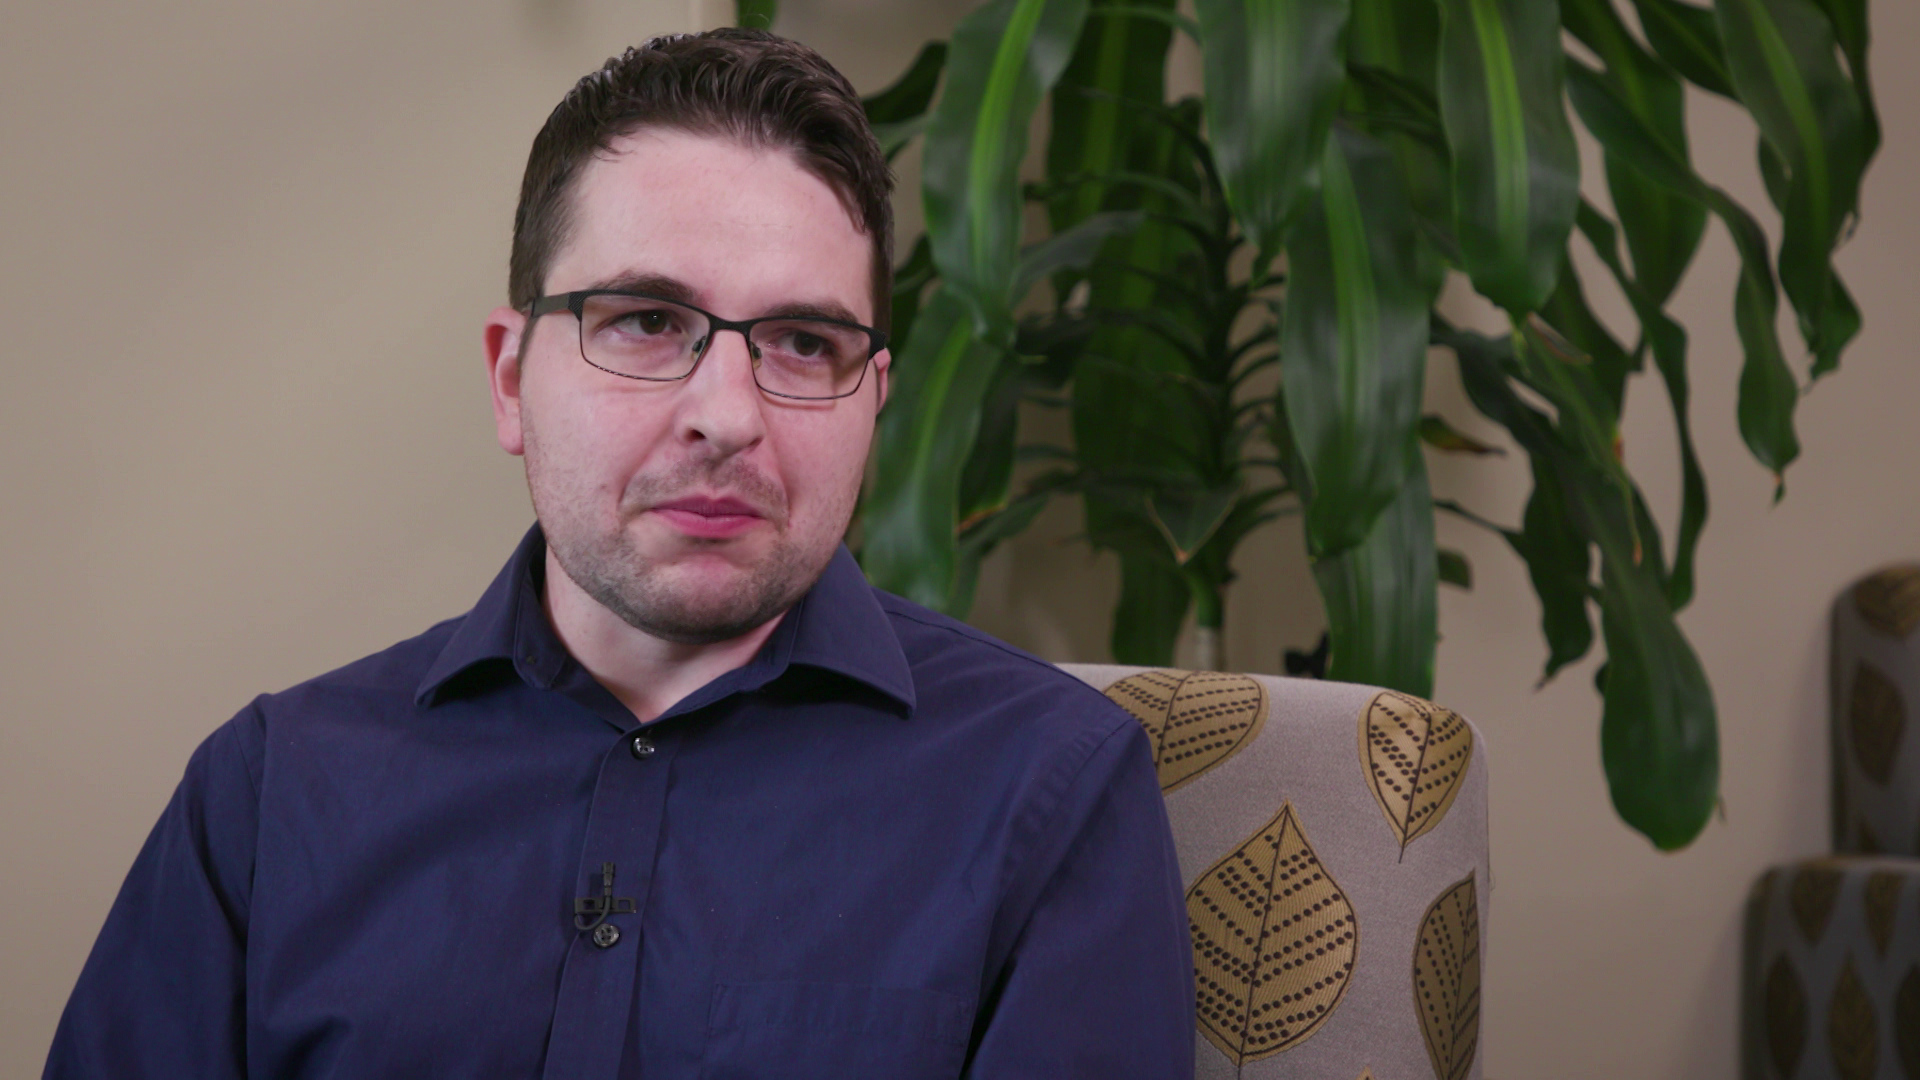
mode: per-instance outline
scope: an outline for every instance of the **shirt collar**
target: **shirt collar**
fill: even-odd
[[[792,609],[753,660],[690,696],[681,706],[693,707],[726,693],[756,688],[779,676],[792,663],[838,673],[881,692],[911,713],[916,701],[910,667],[889,618],[850,552],[842,544],[834,554],[822,576]],[[507,563],[453,633],[416,690],[416,703],[428,707],[445,698],[461,675],[488,662],[508,661],[525,683],[550,690],[572,660],[548,623],[541,599],[546,547],[543,532],[537,523],[530,528]]]

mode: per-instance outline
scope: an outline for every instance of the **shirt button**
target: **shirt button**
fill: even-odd
[[[656,751],[656,747],[646,735],[642,734],[633,736],[630,749],[633,756],[637,759],[644,760],[652,756]]]
[[[620,937],[620,932],[614,924],[608,923],[603,923],[592,933],[592,939],[595,945],[603,949],[609,948],[616,944]]]

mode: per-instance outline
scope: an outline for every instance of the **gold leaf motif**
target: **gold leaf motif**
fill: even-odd
[[[1898,899],[1905,876],[1891,871],[1875,871],[1869,876],[1863,892],[1867,928],[1879,956],[1885,957],[1892,937]]]
[[[1789,908],[1796,923],[1810,945],[1818,944],[1835,904],[1843,879],[1841,871],[1824,863],[1805,864],[1797,870],[1789,887]]]
[[[1311,1036],[1330,1016],[1347,989],[1356,956],[1358,929],[1352,906],[1313,851],[1289,801],[1278,815],[1199,876],[1186,895],[1194,951],[1198,1027],[1203,1035],[1237,1066],[1284,1051]]]
[[[1145,728],[1153,744],[1159,779],[1163,792],[1171,792],[1233,756],[1257,735],[1269,713],[1266,690],[1258,680],[1241,674],[1168,670],[1141,671],[1106,688],[1105,695],[1128,710]]]
[[[1889,781],[1905,726],[1904,702],[1896,684],[1871,664],[1861,661],[1855,670],[1849,704],[1849,729],[1855,757],[1863,773],[1883,786]]]
[[[1477,1048],[1481,967],[1479,955],[1480,930],[1474,876],[1470,875],[1437,898],[1423,916],[1413,959],[1414,1003],[1436,1080],[1458,1080],[1467,1076]]]
[[[1862,820],[1858,825],[1854,850],[1859,853],[1872,855],[1883,853],[1883,849],[1877,836],[1866,821]]]
[[[1904,565],[1889,568],[1873,574],[1856,585],[1853,594],[1856,607],[1864,622],[1875,632],[1898,639],[1904,639],[1920,622],[1920,565]]]
[[[1903,979],[1896,993],[1894,1005],[1894,1025],[1897,1052],[1902,1070],[1908,1080],[1920,1080],[1920,966],[1913,966]]]
[[[1778,1075],[1785,1077],[1793,1076],[1805,1047],[1807,1018],[1805,993],[1791,964],[1783,954],[1775,960],[1766,977],[1764,1007],[1768,1050]]]
[[[1872,1002],[1856,973],[1850,954],[1835,987],[1828,1015],[1828,1042],[1840,1080],[1873,1080],[1877,1064],[1878,1038]]]
[[[1402,849],[1438,825],[1462,788],[1474,748],[1472,728],[1456,713],[1419,698],[1384,690],[1373,697],[1359,718],[1359,747],[1361,762],[1371,790]]]

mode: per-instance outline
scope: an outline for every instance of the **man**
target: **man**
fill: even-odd
[[[63,1018],[48,1077],[600,1077],[697,1078],[1176,1077],[1192,1070],[1191,970],[1178,871],[1143,732],[1128,716],[1070,677],[956,623],[870,588],[842,544],[888,383],[889,175],[850,86],[812,51],[759,32],[718,31],[648,42],[579,82],[535,138],[516,219],[508,305],[491,313],[484,334],[499,441],[524,460],[537,523],[472,612],[348,667],[252,704],[202,744],[118,897]]]

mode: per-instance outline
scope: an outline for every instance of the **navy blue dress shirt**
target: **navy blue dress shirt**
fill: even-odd
[[[337,671],[251,704],[201,744],[110,912],[56,1033],[46,1076],[205,1078],[543,1077],[684,1080],[1176,1078],[1190,1076],[1194,1062],[1190,948],[1180,878],[1147,741],[1137,721],[1076,679],[967,627],[870,587],[845,549],[749,663],[711,682],[644,726],[564,650],[542,611],[544,539],[536,526],[470,614]]]

